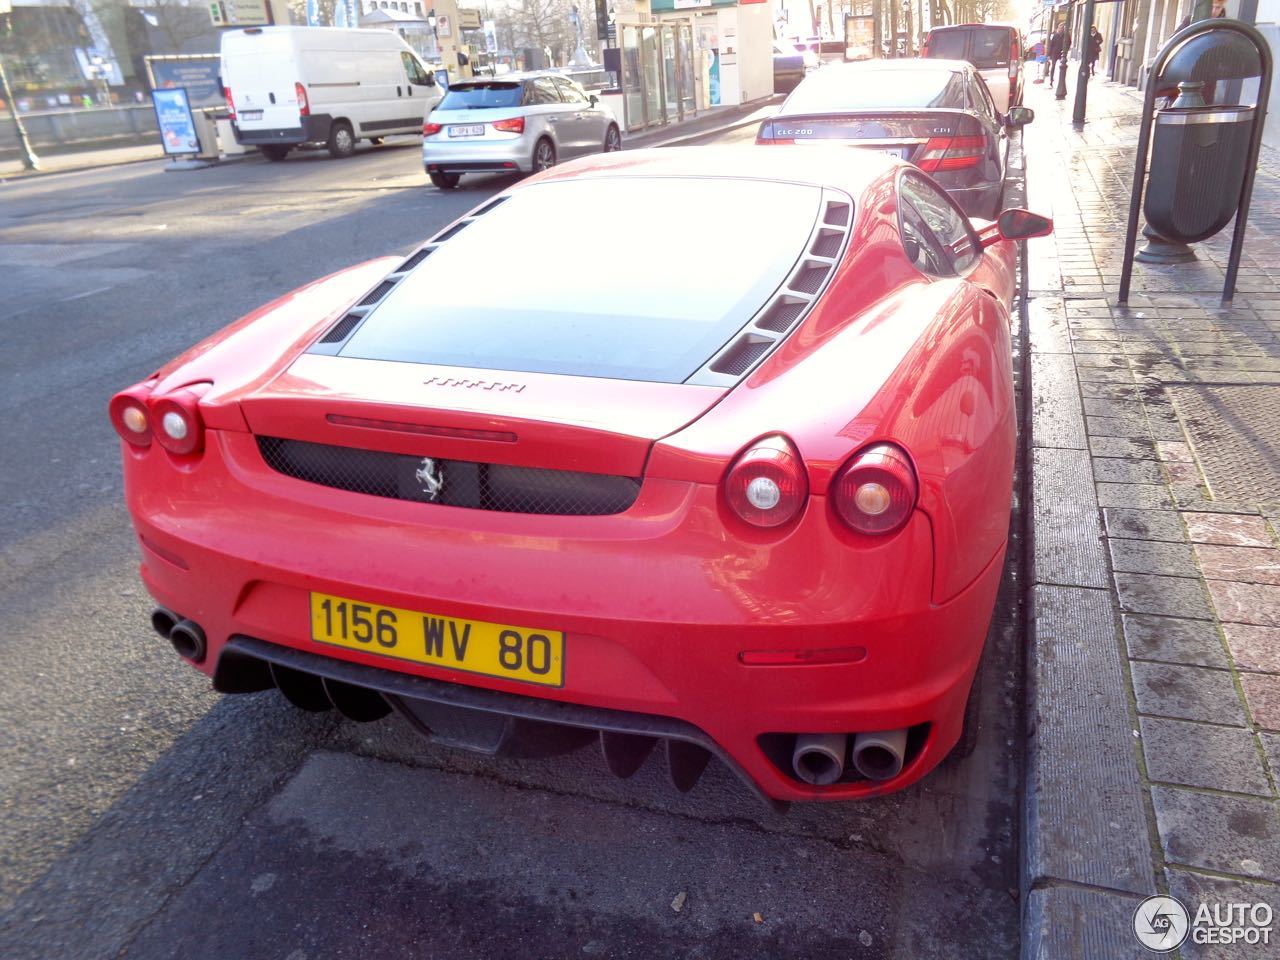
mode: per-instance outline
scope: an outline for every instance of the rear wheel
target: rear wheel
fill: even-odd
[[[450,190],[454,189],[458,186],[460,179],[460,175],[455,173],[449,173],[433,172],[428,175],[432,184],[439,189],[444,190]]]
[[[279,162],[286,158],[290,151],[290,147],[281,145],[265,145],[259,147],[259,150],[268,161],[275,162]]]
[[[622,150],[622,144],[619,130],[617,126],[611,124],[607,129],[604,144],[604,152],[615,152]]]
[[[554,166],[556,162],[556,149],[549,139],[540,139],[535,146],[532,165],[534,173],[542,172]]]
[[[345,158],[351,156],[355,150],[355,139],[351,125],[346,121],[340,120],[334,122],[331,128],[327,146],[330,155],[335,158]]]

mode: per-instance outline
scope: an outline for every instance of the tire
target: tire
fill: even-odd
[[[606,132],[603,149],[604,153],[620,151],[622,148],[622,143],[619,128],[611,123]]]
[[[334,121],[331,127],[329,138],[327,142],[327,148],[332,158],[343,158],[350,157],[355,151],[355,139],[351,124],[344,120]]]
[[[451,173],[431,172],[429,176],[431,183],[437,188],[441,190],[452,190],[458,187],[460,179],[460,175],[455,173]]]
[[[982,692],[982,679],[984,662],[981,658],[973,680],[964,712],[961,735],[951,755],[955,760],[963,760],[972,755],[978,743],[981,725],[980,721]]]
[[[264,145],[259,147],[259,151],[268,161],[277,162],[284,160],[292,149],[288,146],[280,145]]]
[[[544,138],[539,140],[535,146],[532,159],[532,172],[536,174],[555,166],[556,162],[556,150],[554,144],[548,139]]]

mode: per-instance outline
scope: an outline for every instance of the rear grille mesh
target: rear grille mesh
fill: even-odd
[[[825,229],[820,231],[820,233],[811,250],[814,255],[833,259],[839,252],[844,236],[843,232],[835,230]]]
[[[359,302],[358,306],[369,306],[379,301],[395,286],[395,282],[390,280],[385,280],[381,282]]]
[[[765,353],[769,350],[775,341],[769,339],[748,334],[739,339],[732,347],[718,358],[712,367],[715,372],[735,376],[739,376],[744,373]]]
[[[433,252],[434,248],[428,247],[429,248],[420,249],[406,260],[397,268],[396,272],[406,272],[412,269]]]
[[[820,288],[831,268],[823,265],[808,264],[796,273],[789,284],[792,289],[808,294],[815,294]]]
[[[340,342],[346,339],[363,318],[357,314],[349,313],[336,323],[321,339],[320,343],[333,343]]]
[[[631,507],[640,492],[641,478],[413,456],[262,436],[256,438],[263,459],[271,469],[299,480],[356,493],[424,503],[522,514],[596,516],[622,513]],[[434,499],[427,490],[442,480]]]
[[[758,322],[757,326],[775,332],[781,332],[787,330],[805,311],[809,305],[809,301],[779,298]]]
[[[833,202],[828,204],[823,223],[832,226],[845,227],[849,224],[850,205],[846,203]]]

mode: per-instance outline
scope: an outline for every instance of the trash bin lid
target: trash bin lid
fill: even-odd
[[[1213,106],[1195,107],[1167,108],[1157,111],[1155,119],[1156,124],[1181,125],[1190,125],[1245,122],[1252,122],[1255,107],[1251,105],[1211,105]]]

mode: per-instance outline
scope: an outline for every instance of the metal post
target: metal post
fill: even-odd
[[[1066,79],[1067,71],[1067,55],[1071,39],[1072,26],[1071,19],[1072,6],[1068,6],[1064,21],[1063,46],[1055,93],[1055,100],[1065,100],[1067,95]]]
[[[17,106],[3,64],[3,59],[0,59],[0,89],[8,105],[10,114],[14,125],[22,161],[25,169],[35,171],[40,169],[38,159],[33,151],[26,131],[18,112]]]
[[[1090,32],[1094,22],[1095,10],[1095,0],[1086,0],[1084,11],[1084,20],[1082,25],[1080,65],[1078,73],[1073,112],[1073,125],[1077,128],[1082,128],[1085,122],[1088,83],[1090,76]]]

